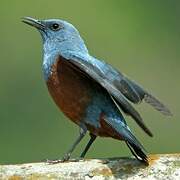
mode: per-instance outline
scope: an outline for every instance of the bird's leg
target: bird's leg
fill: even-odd
[[[78,145],[85,135],[87,131],[86,129],[80,128],[80,133],[78,137],[71,147],[63,157],[61,160],[48,160],[46,161],[50,164],[54,164],[67,161],[69,160],[72,153],[76,147]]]
[[[69,160],[70,157],[72,153],[76,147],[78,145],[85,135],[87,130],[82,128],[80,129],[80,133],[78,137],[71,147],[67,152],[62,159],[63,162]]]
[[[95,140],[97,136],[95,136],[95,135],[90,133],[90,139],[83,152],[81,153],[80,158],[84,158],[87,152],[92,144]]]

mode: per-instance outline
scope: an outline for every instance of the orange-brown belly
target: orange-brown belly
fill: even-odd
[[[65,60],[61,58],[60,57],[52,67],[51,74],[47,82],[48,89],[52,97],[57,105],[62,111],[66,116],[67,116],[73,121],[78,124],[82,119],[85,114],[86,108],[90,102],[91,100],[91,96],[90,92],[91,86],[91,81],[85,76],[82,73],[75,69]]]

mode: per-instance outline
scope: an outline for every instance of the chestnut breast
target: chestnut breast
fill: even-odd
[[[68,117],[77,124],[80,122],[85,114],[86,109],[91,100],[91,80],[87,77],[81,72],[73,67],[67,60],[61,57],[58,57],[58,58],[51,68],[51,74],[48,79],[47,82],[48,89],[52,97],[57,105],[63,112]]]

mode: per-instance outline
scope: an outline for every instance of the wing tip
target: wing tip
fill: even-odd
[[[140,114],[137,112],[136,116],[133,117],[137,124],[141,127],[143,131],[151,137],[153,137],[153,133],[151,131],[145,124]]]
[[[148,134],[151,138],[152,137],[154,136],[152,132],[150,131],[149,130]]]
[[[166,116],[171,116],[169,117],[173,116],[173,114],[168,107],[161,103],[160,101],[150,94],[146,93],[148,94],[145,94],[144,99],[145,102],[149,104],[153,107],[158,111],[162,113],[162,114]]]

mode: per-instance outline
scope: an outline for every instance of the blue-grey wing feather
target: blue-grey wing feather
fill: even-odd
[[[98,63],[95,61],[87,61],[88,57],[84,57],[80,55],[75,54],[71,54],[71,56],[68,55],[68,58],[66,55],[66,57],[69,61],[71,63],[75,66],[79,68],[82,72],[84,72],[93,79],[98,82],[101,86],[105,88],[117,103],[117,105],[118,103],[124,112],[125,112],[133,118],[137,123],[148,135],[152,136],[152,135],[151,131],[147,128],[140,115],[134,108],[127,100],[125,97],[117,87],[113,85],[109,78],[107,80],[107,76],[104,73],[104,69],[101,67],[102,68],[97,68],[101,66],[102,65],[98,62]]]
[[[157,110],[161,112],[163,114],[169,116],[173,115],[172,114],[168,108],[156,98],[148,92],[135,82],[124,75],[110,65],[102,61],[102,62],[100,61],[103,65],[104,63],[104,74],[107,75],[107,79],[110,80],[113,85],[116,86],[117,89],[120,90],[123,95],[129,100],[134,103],[140,103],[144,100],[145,102],[149,104]],[[100,60],[96,60],[98,61]]]
[[[93,67],[95,66],[97,71],[97,68],[99,72],[97,73],[102,77],[106,79],[106,81],[107,81],[123,94],[128,100],[136,104],[139,103],[140,103],[144,100],[145,102],[149,104],[157,110],[161,112],[161,113],[165,115],[170,116],[172,115],[171,111],[162,103],[155,97],[145,90],[142,87],[132,80],[131,80],[116,69],[114,68],[110,65],[103,61],[101,61],[90,56],[91,59],[92,60],[87,62],[92,63]]]

